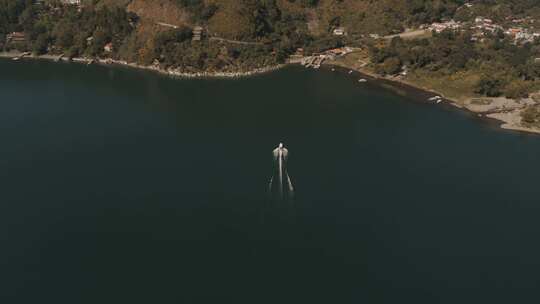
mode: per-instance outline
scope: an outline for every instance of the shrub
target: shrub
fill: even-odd
[[[505,86],[505,80],[500,77],[495,76],[491,75],[483,75],[479,81],[476,86],[475,92],[490,97],[496,97],[501,95]]]
[[[504,88],[504,93],[507,98],[517,99],[526,98],[528,97],[530,88],[530,85],[526,82],[522,80],[515,80],[511,82]]]
[[[540,120],[540,109],[536,106],[530,106],[521,112],[521,114],[522,122],[526,124],[537,124]]]

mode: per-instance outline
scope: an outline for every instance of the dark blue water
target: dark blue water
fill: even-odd
[[[370,83],[362,86],[353,76],[294,68],[243,80],[174,80],[149,73],[123,69],[40,62],[14,63],[0,60],[0,303],[427,303],[537,303],[540,247],[536,238],[540,232],[540,137],[501,131],[462,112],[416,102]],[[294,204],[276,206],[265,193],[272,171],[272,150],[282,140],[290,150],[288,170],[297,190]]]

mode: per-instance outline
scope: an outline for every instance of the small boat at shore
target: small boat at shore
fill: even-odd
[[[358,82],[363,83],[367,82],[367,80],[363,78],[361,79],[359,79]]]
[[[351,69],[348,73],[348,74],[352,74],[353,72]]]
[[[442,100],[442,97],[440,96],[435,96],[428,99],[430,101],[438,101]]]

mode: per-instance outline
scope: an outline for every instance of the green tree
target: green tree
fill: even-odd
[[[49,43],[50,40],[48,34],[44,33],[42,35],[41,33],[33,43],[32,48],[33,53],[37,55],[41,55],[46,53]]]
[[[496,97],[501,95],[503,91],[505,85],[505,81],[501,77],[490,75],[483,75],[479,81],[476,86],[475,92],[481,94],[491,97]]]
[[[396,57],[392,57],[387,59],[380,65],[379,73],[383,74],[384,75],[393,75],[399,73],[402,65],[400,60]]]
[[[540,111],[538,107],[536,106],[530,106],[521,112],[521,114],[522,122],[526,124],[538,124],[540,121]]]
[[[516,99],[527,98],[529,94],[529,91],[531,87],[529,83],[523,80],[514,80],[507,85],[505,86],[504,91],[505,96],[508,98]]]

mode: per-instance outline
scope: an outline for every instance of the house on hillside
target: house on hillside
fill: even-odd
[[[111,42],[107,43],[104,47],[104,51],[108,53],[112,53],[114,49],[113,44],[114,43]]]
[[[338,27],[333,30],[333,35],[338,36],[342,36],[347,35],[346,29],[343,27]]]
[[[462,24],[453,20],[449,20],[451,21],[441,22],[436,22],[431,24],[428,28],[429,30],[434,31],[438,33],[440,33],[446,30],[451,30],[455,31],[460,29],[462,26]]]
[[[65,5],[75,5],[80,6],[81,4],[81,0],[61,0],[61,3]]]
[[[192,39],[192,41],[200,41],[202,38],[203,33],[204,29],[203,27],[199,26],[194,26],[192,34],[193,34]]]
[[[520,34],[522,33],[523,29],[521,28],[511,28],[509,29],[504,33],[513,37],[515,37]]]
[[[26,41],[26,37],[25,33],[21,32],[12,32],[6,36],[6,43],[23,43]]]
[[[478,24],[488,25],[489,24],[493,24],[493,20],[479,16],[475,18],[475,23]]]

